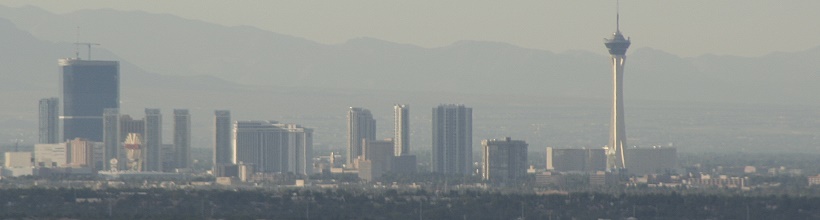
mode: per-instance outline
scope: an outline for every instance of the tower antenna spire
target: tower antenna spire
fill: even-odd
[[[616,0],[616,32],[620,32],[619,27],[619,0]]]

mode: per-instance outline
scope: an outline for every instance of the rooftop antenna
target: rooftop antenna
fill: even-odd
[[[74,44],[75,46],[75,58],[78,59],[79,59],[79,36],[80,28],[78,25],[76,28],[76,39]]]
[[[79,58],[79,45],[85,45],[88,47],[87,58],[89,60],[91,60],[91,47],[100,45],[99,43],[83,42],[79,42],[79,25],[77,28],[77,38],[75,43],[75,55],[78,60]]]

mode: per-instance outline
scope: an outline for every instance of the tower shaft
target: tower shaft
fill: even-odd
[[[623,88],[623,80],[625,59],[626,59],[625,55],[617,55],[613,54],[611,58],[613,67],[613,96],[612,111],[610,127],[610,136],[608,144],[607,158],[607,167],[611,169],[614,168],[625,168],[624,154],[623,150],[626,145],[626,139],[624,117]]]

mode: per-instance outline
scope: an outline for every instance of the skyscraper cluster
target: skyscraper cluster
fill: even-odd
[[[58,63],[61,68],[60,81],[60,98],[44,98],[39,102],[40,122],[39,129],[41,150],[35,152],[34,158],[49,159],[43,163],[92,167],[98,170],[146,172],[173,172],[192,168],[191,147],[191,115],[188,109],[174,109],[172,121],[172,144],[164,144],[162,111],[157,108],[145,108],[145,118],[134,118],[121,112],[119,107],[120,85],[119,63],[115,61],[82,60],[78,58],[60,59]],[[313,130],[294,124],[283,124],[271,121],[232,121],[229,110],[216,110],[214,114],[214,170],[224,174],[224,168],[241,164],[244,168],[264,173],[284,172],[305,175],[312,174],[312,156]],[[359,149],[357,156],[361,154],[361,141],[372,139],[375,135],[375,122],[370,115],[369,123],[366,111],[359,117],[365,125],[353,135],[360,136],[352,145]]]
[[[173,122],[174,130],[174,148],[163,149],[162,124],[162,115],[160,109],[145,109],[145,118],[137,120],[120,113],[120,84],[119,61],[82,60],[77,57],[57,60],[60,67],[60,98],[47,98],[40,100],[39,134],[41,144],[71,143],[67,146],[100,146],[99,148],[87,147],[78,147],[83,153],[69,149],[71,158],[79,158],[84,163],[76,162],[72,165],[92,167],[96,170],[118,170],[151,171],[158,172],[191,168],[190,150],[191,146],[190,117],[187,109],[175,109]],[[139,165],[129,164],[137,160]],[[88,142],[100,144],[79,144]],[[83,156],[87,154],[96,156]]]
[[[410,144],[409,106],[404,104],[397,104],[393,106],[394,120],[394,124],[393,137],[388,138],[381,140],[376,140],[376,122],[370,110],[357,107],[350,107],[347,114],[348,126],[348,164],[350,168],[358,169],[359,178],[369,181],[379,178],[383,174],[390,172],[397,173],[411,173],[416,172],[416,156],[410,154]]]

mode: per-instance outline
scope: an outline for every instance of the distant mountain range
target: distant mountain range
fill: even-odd
[[[611,87],[610,63],[607,56],[583,51],[556,53],[494,42],[460,41],[444,47],[426,48],[369,38],[352,39],[342,44],[327,45],[300,38],[244,26],[229,27],[163,14],[154,14],[136,11],[86,10],[63,14],[55,14],[33,7],[12,8],[0,7],[0,32],[2,36],[2,78],[16,81],[6,86],[36,85],[43,81],[45,74],[54,74],[56,58],[72,56],[78,25],[80,29],[80,41],[92,41],[103,45],[92,50],[95,57],[116,58],[134,67],[122,68],[134,80],[162,81],[162,77],[182,77],[199,76],[203,83],[231,82],[244,85],[376,90],[452,92],[474,94],[521,94],[563,97],[608,98]],[[716,102],[818,105],[820,98],[816,95],[820,90],[820,46],[794,53],[774,53],[760,57],[743,57],[707,55],[683,58],[658,50],[640,47],[640,42],[636,40],[627,56],[625,93],[628,99]],[[199,86],[190,83],[166,86]],[[588,42],[601,45],[601,51],[606,50],[601,42]],[[7,73],[20,73],[14,77]],[[86,49],[80,48],[83,57]]]

